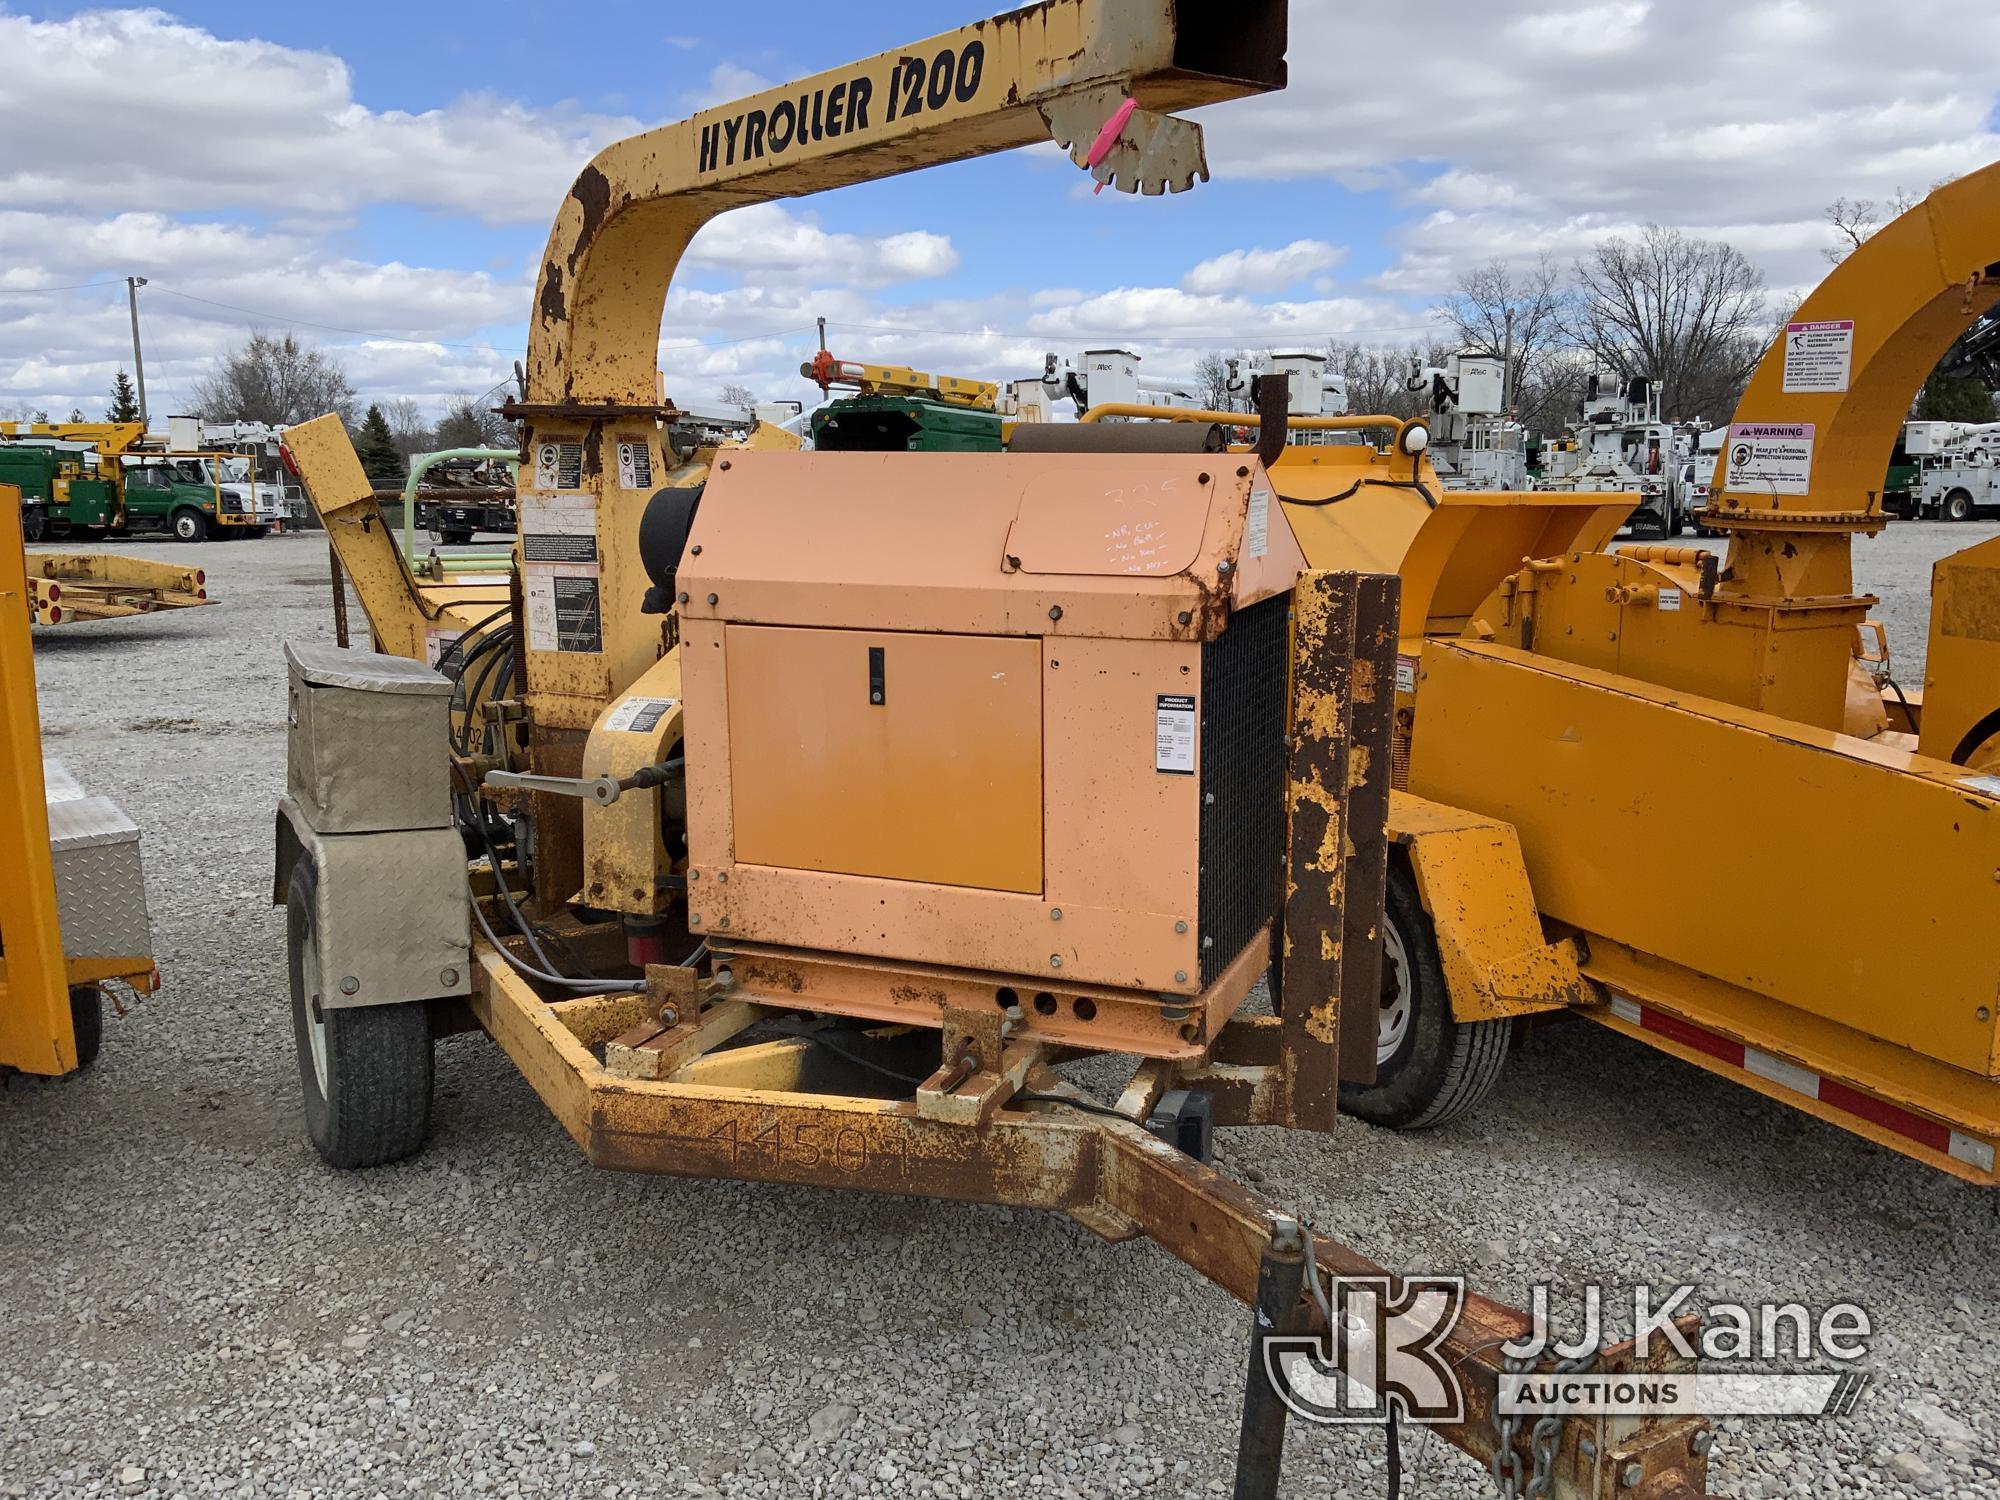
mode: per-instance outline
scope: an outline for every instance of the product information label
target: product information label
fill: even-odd
[[[1246,551],[1250,558],[1261,558],[1267,554],[1269,539],[1269,517],[1272,492],[1262,488],[1252,489],[1246,524]]]
[[[1780,495],[1803,495],[1809,492],[1816,424],[1731,423],[1725,450],[1725,483],[1729,492]]]
[[[1661,612],[1678,612],[1682,606],[1682,592],[1679,588],[1662,587],[1659,592],[1658,607]]]
[[[1785,393],[1839,393],[1849,390],[1855,324],[1851,320],[1789,323],[1786,330],[1783,389]]]
[[[1414,655],[1399,655],[1396,664],[1395,684],[1397,693],[1414,693],[1416,683],[1418,660]]]
[[[624,699],[606,720],[604,727],[607,731],[644,733],[654,730],[675,706],[676,700],[635,696]]]
[[[1196,699],[1190,695],[1163,695],[1156,696],[1156,735],[1155,758],[1156,772],[1194,775],[1196,754]]]
[[[628,490],[649,488],[652,484],[650,449],[645,439],[620,439],[616,445],[620,487]]]
[[[537,442],[535,454],[534,484],[541,489],[572,490],[580,489],[583,447],[580,442],[550,441]]]

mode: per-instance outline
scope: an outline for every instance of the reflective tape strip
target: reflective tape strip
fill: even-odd
[[[1613,994],[1609,1008],[1620,1020],[1810,1099],[1870,1123],[1986,1173],[1995,1171],[1996,1151],[1992,1142],[1954,1130],[1937,1120],[1815,1072],[1789,1060],[1739,1042],[1656,1007]]]
[[[1991,1172],[1995,1169],[1995,1145],[1965,1135],[1954,1130],[1950,1134],[1949,1155],[1982,1171]]]

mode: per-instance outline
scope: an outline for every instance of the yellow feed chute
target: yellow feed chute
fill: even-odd
[[[1852,518],[1879,518],[1885,465],[1914,396],[1956,339],[2000,300],[2000,163],[1946,184],[1872,236],[1830,274],[1797,310],[1786,333],[1764,354],[1734,415],[1734,424],[1811,425],[1810,481],[1804,494],[1763,494],[1746,484],[1730,485],[1732,454],[1727,445],[1715,470],[1712,511],[1722,522],[1744,513],[1845,525]],[[1841,342],[1852,344],[1845,381],[1837,374]],[[1803,341],[1814,337],[1822,347],[1817,359]]]

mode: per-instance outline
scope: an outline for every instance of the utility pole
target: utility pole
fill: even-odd
[[[1513,337],[1514,311],[1511,306],[1505,308],[1504,321],[1502,412],[1503,419],[1512,415],[1513,391]]]
[[[137,288],[147,284],[147,278],[128,276],[127,280],[139,414],[142,431],[146,430],[148,425],[146,392],[136,298]]]

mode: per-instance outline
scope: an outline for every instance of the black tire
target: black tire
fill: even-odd
[[[293,865],[287,892],[288,968],[307,1137],[327,1163],[344,1170],[372,1167],[412,1156],[422,1147],[428,1127],[433,1087],[433,1039],[427,1006],[420,1003],[326,1010],[310,990],[307,953],[316,949],[314,919],[318,872],[311,856],[302,854]],[[323,1052],[316,1060],[314,1030],[318,1029]]]
[[[199,543],[205,541],[209,533],[208,519],[199,511],[184,508],[173,512],[170,523],[171,529],[177,540],[186,543]]]
[[[1385,901],[1386,934],[1383,970],[1384,1034],[1390,1033],[1391,998],[1407,1000],[1406,1016],[1392,1053],[1379,1059],[1375,1083],[1341,1085],[1341,1108],[1371,1123],[1406,1130],[1427,1128],[1445,1123],[1477,1105],[1494,1087],[1504,1066],[1512,1025],[1509,1019],[1455,1022],[1433,928],[1407,867],[1397,859],[1391,863]],[[1406,997],[1395,987],[1408,984]],[[1406,962],[1397,962],[1398,949]]]
[[[446,528],[442,533],[442,541],[444,545],[455,546],[460,546],[468,544],[472,541],[475,533],[468,529]]]
[[[1677,507],[1669,509],[1670,519],[1667,524],[1665,533],[1667,537],[1672,538],[1680,537],[1686,529],[1686,513]]]
[[[48,520],[46,510],[39,506],[22,509],[22,525],[24,540],[29,543],[41,542],[48,531]]]
[[[78,1071],[90,1067],[100,1054],[103,1032],[104,993],[97,984],[83,984],[71,987],[69,992],[71,1016]]]
[[[1954,489],[1945,496],[1942,507],[1943,519],[1956,522],[1970,520],[1974,512],[1973,498],[1969,491],[1962,489]]]

